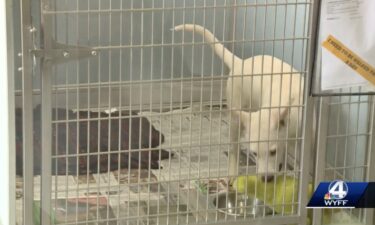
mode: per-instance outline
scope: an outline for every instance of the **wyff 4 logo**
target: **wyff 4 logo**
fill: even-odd
[[[309,202],[307,206],[309,208],[375,208],[375,182],[347,182],[340,180],[336,180],[332,182],[321,182],[316,189]]]
[[[348,200],[344,200],[344,199],[347,195],[349,191],[348,186],[345,181],[340,180],[336,180],[336,181],[331,182],[329,186],[328,191],[325,195],[324,198],[324,202],[326,206],[346,206],[346,205],[348,202]]]

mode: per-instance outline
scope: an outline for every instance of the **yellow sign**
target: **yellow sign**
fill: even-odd
[[[331,35],[329,35],[327,39],[321,45],[342,61],[359,74],[374,85],[375,85],[375,68],[369,64],[339,41]]]

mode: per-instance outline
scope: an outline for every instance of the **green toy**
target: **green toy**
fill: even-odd
[[[275,180],[267,183],[263,182],[260,177],[254,176],[241,176],[236,179],[234,183],[234,188],[240,193],[246,193],[249,195],[255,196],[265,202],[265,204],[273,208],[276,213],[282,213],[285,215],[289,215],[297,212],[298,196],[298,180],[290,176],[284,176],[276,176]],[[308,196],[311,196],[313,187],[309,183]]]
[[[276,213],[282,213],[285,215],[289,215],[297,213],[298,195],[298,187],[299,183],[298,180],[290,176],[286,176],[280,175],[281,176],[276,176],[275,180],[270,182],[265,183],[260,177],[254,176],[240,176],[235,180],[233,185],[235,189],[240,193],[246,193],[247,195],[254,196],[259,199],[263,201],[267,205],[274,209]],[[332,222],[332,216],[340,211],[332,209],[327,209],[323,211],[323,224],[327,224]],[[309,183],[307,195],[309,200],[311,198],[313,191],[313,185]],[[307,224],[311,224],[311,210],[309,210],[309,216]]]

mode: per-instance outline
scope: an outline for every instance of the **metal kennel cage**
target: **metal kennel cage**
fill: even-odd
[[[317,132],[317,168],[311,161],[313,145],[314,101],[309,95],[309,83],[313,68],[315,38],[319,1],[307,0],[153,0],[24,0],[14,2],[14,24],[21,24],[14,34],[20,45],[15,47],[15,63],[20,66],[15,72],[17,171],[17,224],[186,224],[306,224],[308,220],[321,221],[322,213],[317,211],[310,217],[306,208],[308,199],[306,193],[311,182],[327,179],[329,171],[339,171],[331,176],[353,179],[373,178],[372,168],[373,100],[365,97],[332,99],[328,105],[327,98],[320,98]],[[295,106],[301,119],[301,128],[295,136],[275,141],[292,142],[296,146],[284,154],[285,167],[277,173],[284,179],[293,179],[297,183],[290,189],[272,182],[268,184],[274,190],[269,194],[274,200],[279,188],[285,190],[281,202],[267,201],[266,193],[258,194],[259,184],[256,178],[254,196],[264,201],[258,205],[259,213],[249,214],[250,207],[245,208],[245,214],[235,215],[228,213],[228,206],[220,209],[217,204],[221,195],[228,202],[228,191],[233,189],[229,181],[235,178],[228,171],[228,156],[235,143],[231,142],[231,126],[235,112],[227,103],[225,90],[229,70],[212,49],[212,45],[195,32],[179,32],[171,30],[174,26],[186,23],[199,24],[211,32],[231,51],[243,59],[259,55],[272,55],[293,66],[306,81],[300,84],[299,95],[302,103]],[[255,157],[246,147],[250,142],[240,139],[238,175],[258,177]],[[357,109],[357,114],[346,114],[346,126],[341,128],[341,120],[334,125],[324,126],[334,113],[340,114],[348,104],[349,111]],[[348,157],[337,160],[338,154],[328,155],[339,148],[340,139],[345,139],[345,155],[359,152],[358,161],[347,161]],[[371,210],[351,213],[369,221],[373,220]],[[291,193],[292,199],[286,201],[285,192]],[[358,145],[350,146],[353,137]],[[243,79],[249,74],[236,74]],[[361,159],[367,155],[371,161]],[[331,158],[335,163],[327,164]],[[285,74],[297,73],[291,70]]]
[[[373,153],[374,127],[374,101],[373,96],[336,96],[334,97],[322,97],[317,100],[317,105],[319,105],[319,117],[317,133],[317,150],[315,180],[316,185],[319,181],[328,180],[340,179],[359,182],[364,180],[369,181],[374,180],[374,158]],[[373,209],[349,209],[348,213],[358,218],[365,224],[373,224],[374,218],[374,213]],[[314,213],[315,224],[321,224],[325,213],[321,210],[316,210]],[[358,88],[350,88],[340,91],[345,92],[357,92]],[[332,213],[327,210],[326,214]]]

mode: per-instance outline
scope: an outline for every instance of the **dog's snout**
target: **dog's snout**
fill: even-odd
[[[272,175],[264,175],[266,176],[262,176],[263,181],[266,182],[271,182],[274,178],[274,176]]]

